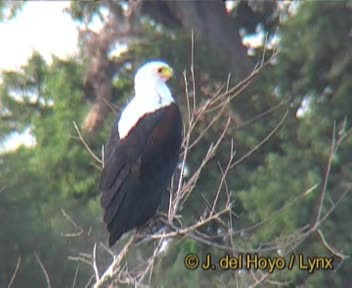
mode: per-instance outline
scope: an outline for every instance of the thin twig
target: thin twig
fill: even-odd
[[[16,264],[15,270],[8,285],[8,288],[12,288],[11,287],[15,279],[21,263],[21,256],[19,256]]]
[[[195,47],[194,35],[194,31],[192,28],[191,35],[191,70],[192,88],[193,96],[192,94],[193,100],[193,109],[195,109],[196,105],[196,88],[194,68],[194,59],[195,53],[194,55]]]
[[[191,194],[204,168],[215,155],[228,132],[231,122],[231,117],[227,117],[227,121],[215,143],[211,144],[196,170],[187,182],[184,182],[181,173],[178,179],[178,184],[175,188],[175,193],[170,192],[170,202],[168,214],[163,221],[171,231],[144,236],[135,246],[153,241],[155,245],[152,253],[146,260],[133,270],[126,264],[122,265],[122,259],[126,257],[136,239],[135,232],[123,247],[118,256],[115,256],[112,262],[94,286],[95,288],[104,286],[107,282],[114,281],[117,283],[134,285],[140,287],[150,287],[142,282],[146,282],[150,285],[152,273],[156,262],[160,257],[169,241],[176,238],[180,241],[187,237],[199,242],[221,249],[229,251],[233,251],[234,246],[230,247],[210,240],[219,238],[202,233],[198,229],[211,222],[215,222],[221,227],[226,227],[227,225],[224,215],[232,215],[231,191],[228,190],[226,177],[233,166],[234,151],[233,146],[233,140],[231,143],[231,151],[228,163],[224,170],[219,166],[221,176],[219,186],[217,190],[215,198],[199,219],[192,225],[184,227],[181,220],[179,213],[183,209],[183,205]],[[183,73],[185,82],[185,86],[188,120],[185,124],[183,132],[184,134],[182,146],[183,151],[182,156],[182,163],[181,171],[183,171],[186,161],[191,150],[200,140],[204,138],[205,134],[226,111],[229,102],[239,96],[243,90],[247,88],[252,82],[263,66],[268,63],[263,61],[256,67],[248,77],[233,87],[229,89],[230,78],[230,74],[227,80],[227,85],[223,85],[211,98],[197,107],[195,74],[194,67],[194,36],[192,31],[191,61],[190,72],[192,95],[189,94],[189,84],[187,78],[187,71]],[[206,131],[202,131],[196,138],[194,136],[196,129],[206,115],[213,111],[217,113],[207,125]],[[217,204],[221,191],[225,191],[227,196],[227,200],[225,208],[216,213]],[[172,180],[172,187],[176,185],[176,181]],[[109,248],[108,253],[113,256]],[[253,152],[260,147],[255,147]],[[84,259],[89,262],[85,257],[79,257]],[[271,134],[265,140],[270,139]]]
[[[111,110],[111,111],[115,113],[115,115],[119,113],[118,112],[116,108],[110,103],[111,102],[106,99],[106,98],[102,98],[105,103]]]
[[[72,286],[72,288],[75,288],[78,274],[79,266],[79,262],[76,267],[73,281]]]
[[[317,232],[324,245],[328,250],[330,253],[337,257],[341,260],[344,260],[350,256],[346,255],[345,255],[337,251],[332,246],[328,244],[323,234],[320,229],[317,229]]]
[[[272,137],[279,129],[284,122],[287,116],[289,111],[287,109],[286,111],[282,117],[279,122],[265,138],[261,141],[254,147],[231,165],[231,168],[237,165],[254,153],[256,151]]]
[[[319,200],[318,212],[317,214],[315,223],[313,228],[316,229],[321,217],[322,210],[323,208],[326,191],[329,177],[331,168],[331,164],[333,159],[333,155],[335,150],[336,144],[336,138],[335,131],[336,127],[334,122],[331,140],[330,150],[329,152],[328,161],[325,172],[323,180],[323,184],[322,186],[320,195]]]
[[[34,255],[42,270],[44,274],[47,285],[48,288],[52,288],[51,287],[49,276],[45,268],[45,266],[44,266],[36,252],[33,252]]]
[[[72,218],[66,213],[64,209],[61,209],[61,212],[66,219],[76,228],[79,230],[78,232],[74,233],[61,233],[61,236],[68,237],[77,237],[81,235],[84,231],[84,229],[74,222]]]
[[[251,119],[242,123],[238,126],[233,129],[237,131],[241,129],[242,129],[259,120],[271,114],[277,110],[283,107],[284,106],[288,106],[286,105],[290,102],[288,101],[283,101],[257,115]]]
[[[336,126],[334,122],[333,131],[332,129],[331,143],[329,153],[328,160],[326,168],[324,175],[323,182],[320,195],[319,200],[318,212],[316,218],[313,229],[314,228],[315,229],[320,225],[321,215],[322,211],[326,192],[332,163],[334,155],[344,139],[352,134],[352,129],[351,129],[344,133],[343,128],[340,135],[339,133],[339,137],[336,141]]]
[[[94,274],[92,274],[85,286],[85,288],[91,287],[90,286],[91,283],[95,277]]]
[[[68,260],[80,262],[84,263],[91,267],[92,267],[93,263],[92,265],[92,261],[88,260],[86,257],[78,256],[68,256]]]
[[[236,231],[235,231],[233,235],[240,234],[245,232],[246,233],[250,231],[254,230],[263,225],[271,221],[277,216],[282,213],[288,208],[297,202],[304,197],[305,197],[315,190],[318,186],[318,184],[315,184],[304,192],[296,197],[277,210],[271,215],[265,219],[249,227]]]
[[[104,273],[100,279],[94,284],[94,288],[98,288],[104,286],[102,285],[110,279],[111,279],[116,275],[118,274],[119,270],[118,268],[122,260],[127,254],[129,250],[136,238],[135,237],[135,233],[133,233],[133,234],[123,248],[117,257],[116,256],[112,263]]]
[[[252,276],[255,281],[254,283],[249,286],[249,288],[253,288],[256,287],[261,284],[268,278],[270,274],[268,273],[266,273],[262,274],[260,278],[258,280],[255,276],[254,272],[251,269],[250,272]],[[260,271],[259,269],[258,271]]]
[[[107,246],[102,243],[100,243],[100,245],[114,260],[115,256],[115,255],[112,250],[107,247]]]
[[[94,272],[95,274],[96,282],[98,282],[100,277],[99,278],[99,273],[96,262],[96,250],[97,246],[95,242],[93,249],[93,262],[92,260]]]
[[[226,213],[231,209],[230,207],[226,207],[226,208],[219,212],[210,216],[203,220],[200,220],[196,223],[195,224],[185,228],[172,232],[160,234],[155,234],[150,237],[152,239],[163,239],[175,237],[181,235],[185,235],[190,232],[199,228],[212,221],[213,220],[217,219],[222,215]]]
[[[321,224],[325,222],[326,220],[330,215],[336,208],[337,206],[341,204],[342,201],[347,195],[351,190],[351,187],[347,187],[347,188],[342,194],[333,204],[330,208],[320,219],[317,224],[312,227],[312,232],[314,232],[314,230],[318,228]]]
[[[224,184],[226,185],[226,177],[228,174],[230,170],[232,161],[233,161],[235,154],[233,145],[233,141],[231,141],[230,151],[230,155],[229,160],[225,169],[225,171],[222,171],[220,164],[219,167],[222,175],[221,178],[216,194],[210,214],[211,215],[214,213],[215,209],[217,203],[219,198],[220,192]]]
[[[74,120],[73,123],[73,124],[76,131],[82,143],[88,152],[96,162],[97,162],[101,165],[103,164],[102,160],[97,157],[86,142],[82,136],[78,127],[76,123],[75,122]]]

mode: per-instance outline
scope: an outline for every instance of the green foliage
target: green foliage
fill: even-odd
[[[265,155],[264,162],[251,172],[249,187],[238,193],[246,213],[240,218],[245,218],[243,225],[259,223],[268,219],[293,199],[314,185],[319,185],[315,190],[298,201],[253,232],[249,239],[256,245],[275,242],[285,247],[288,235],[294,236],[294,232],[306,225],[315,221],[324,177],[327,169],[330,146],[333,138],[338,139],[346,129],[351,127],[351,99],[350,95],[351,59],[351,47],[348,40],[351,23],[351,12],[346,1],[325,2],[307,1],[300,5],[297,14],[286,22],[280,32],[280,52],[274,75],[279,78],[271,84],[278,85],[279,97],[283,99],[291,99],[291,115],[278,134],[279,142],[269,148],[270,152]],[[351,164],[351,153],[346,152],[351,148],[351,140],[349,136],[334,154],[323,209],[323,215],[351,184],[351,173],[347,171]],[[347,196],[343,202],[321,226],[321,230],[332,246],[346,254],[351,254],[351,236],[344,232],[350,222],[347,210],[351,204],[351,197]],[[342,269],[335,273],[315,273],[310,275],[302,271],[286,271],[277,275],[277,279],[291,280],[295,285],[303,284],[307,287],[327,286],[346,287],[348,281],[345,273],[352,265],[345,261]],[[322,243],[321,239],[315,234],[294,249],[294,252],[306,255],[324,255],[333,256]],[[308,105],[302,116],[296,117],[297,112],[303,100],[307,101]],[[340,260],[335,258],[335,268]]]
[[[29,282],[39,286],[43,285],[41,273],[32,273],[31,269],[37,264],[32,252],[37,251],[41,258],[57,286],[64,286],[68,283],[64,279],[72,279],[76,263],[70,262],[66,259],[72,249],[83,248],[82,241],[77,247],[75,242],[68,250],[66,244],[72,242],[61,236],[67,229],[72,229],[72,225],[61,214],[59,210],[63,209],[71,211],[77,204],[78,197],[83,200],[97,196],[96,185],[99,175],[98,170],[93,166],[88,165],[93,162],[77,137],[72,122],[80,123],[85,114],[86,107],[81,90],[82,71],[77,63],[72,60],[64,61],[54,59],[52,65],[47,65],[39,54],[35,52],[21,72],[4,72],[3,77],[3,83],[1,87],[1,103],[8,110],[4,114],[0,132],[1,139],[6,139],[11,132],[21,132],[28,127],[36,140],[36,146],[29,148],[22,147],[16,151],[1,155],[0,161],[1,171],[0,181],[4,188],[2,195],[3,203],[9,203],[1,207],[3,211],[9,211],[8,219],[3,226],[2,245],[6,247],[14,247],[7,252],[11,254],[1,259],[16,261],[16,257],[21,256],[24,267],[21,271],[18,284]],[[81,215],[81,224],[85,219],[90,219],[88,208],[75,216]],[[58,263],[66,267],[59,273],[55,273]],[[7,283],[10,279],[1,279],[1,283]],[[97,209],[93,211],[96,216]],[[97,140],[103,141],[98,136]]]

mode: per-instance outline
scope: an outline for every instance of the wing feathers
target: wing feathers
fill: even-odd
[[[182,124],[179,109],[174,103],[167,107],[146,115],[139,121],[126,138],[118,140],[118,130],[115,124],[111,135],[117,143],[113,143],[111,137],[106,153],[105,166],[101,177],[100,188],[102,193],[101,202],[105,211],[104,220],[110,234],[109,243],[110,247],[120,238],[123,233],[143,224],[154,215],[161,201],[161,194],[166,191],[172,174],[175,168],[181,143],[182,131]],[[168,121],[174,124],[169,125]]]

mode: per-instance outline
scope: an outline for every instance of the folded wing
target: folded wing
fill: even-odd
[[[119,140],[117,125],[114,126],[105,152],[104,167],[100,182],[101,202],[104,212],[104,220],[110,234],[109,243],[110,247],[126,232],[147,222],[155,213],[160,204],[163,194],[167,192],[167,188],[177,163],[182,137],[182,124],[179,109],[174,103],[152,113],[144,115],[125,138]]]

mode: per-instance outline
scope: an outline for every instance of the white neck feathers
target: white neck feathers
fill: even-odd
[[[127,106],[122,113],[118,125],[119,135],[120,139],[126,137],[130,131],[136,124],[140,118],[144,116],[145,114],[153,112],[161,108],[169,105],[174,102],[174,100],[169,89],[166,84],[162,81],[155,81],[155,79],[145,79],[151,81],[140,81],[135,83],[135,95],[134,97]]]

